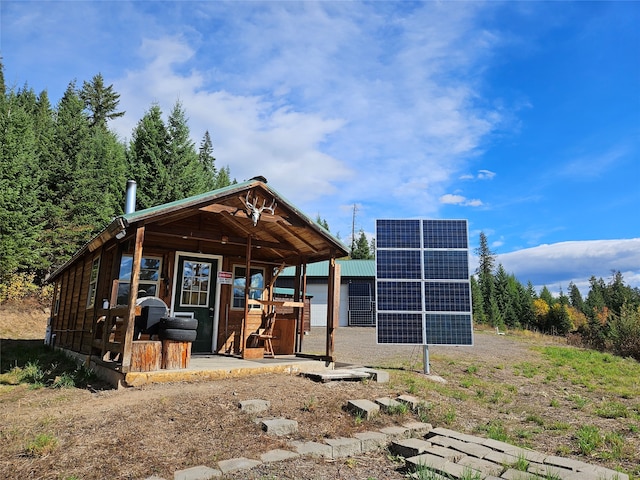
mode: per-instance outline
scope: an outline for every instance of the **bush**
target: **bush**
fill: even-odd
[[[610,322],[610,333],[609,335],[613,352],[618,355],[624,357],[632,357],[640,362],[640,306],[635,309],[626,304],[621,307],[620,315],[612,315]]]
[[[0,282],[0,304],[10,301],[23,300],[27,298],[32,298],[37,300],[40,305],[46,306],[50,305],[53,292],[53,285],[40,286],[35,283],[35,275],[31,273],[17,273],[8,277],[4,282]]]

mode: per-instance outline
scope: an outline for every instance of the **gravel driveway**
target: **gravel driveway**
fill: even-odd
[[[335,337],[335,355],[338,363],[347,363],[375,367],[397,368],[401,366],[422,369],[423,347],[410,345],[376,345],[376,329],[372,327],[341,327],[336,330]],[[523,348],[522,341],[516,337],[508,335],[498,335],[492,331],[474,331],[474,346],[429,346],[429,352],[431,359],[437,356],[454,357],[460,355],[470,359],[479,358],[485,359],[494,358],[497,364],[507,360],[512,360],[514,356],[521,357],[527,349]],[[325,350],[326,329],[322,327],[312,327],[311,332],[303,338],[303,353],[323,354]],[[562,338],[545,337],[541,342],[566,344]]]

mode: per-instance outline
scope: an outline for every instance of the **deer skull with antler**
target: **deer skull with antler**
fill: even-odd
[[[256,226],[259,220],[261,213],[265,210],[269,211],[273,216],[275,213],[276,202],[274,198],[270,206],[266,206],[266,199],[263,199],[263,203],[261,207],[257,207],[258,201],[259,200],[257,196],[254,196],[252,200],[250,200],[250,193],[252,192],[247,192],[246,198],[244,200],[247,215],[252,219],[254,227]]]

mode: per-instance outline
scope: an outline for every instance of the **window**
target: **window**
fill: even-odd
[[[58,315],[60,307],[61,293],[61,282],[56,282],[55,289],[54,311],[53,315]]]
[[[200,307],[209,305],[209,290],[211,271],[211,263],[186,260],[185,259],[183,269],[180,306],[193,306]]]
[[[244,300],[246,280],[246,267],[240,266],[234,266],[233,295],[232,308],[244,308],[245,305]],[[261,299],[264,289],[264,268],[250,268],[249,291],[249,298],[254,299]],[[250,305],[249,308],[260,308],[260,305]]]
[[[97,285],[98,277],[100,262],[100,257],[96,257],[98,258],[93,259],[90,276],[86,308],[92,308],[94,305],[97,292]]]
[[[142,257],[137,298],[148,296],[157,296],[159,291],[159,285],[162,261],[160,257]],[[121,261],[120,267],[117,299],[116,303],[119,305],[127,305],[129,297],[133,259],[132,255],[123,255]]]

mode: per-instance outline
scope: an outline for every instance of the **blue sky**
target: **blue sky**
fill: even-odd
[[[119,94],[126,116],[109,124],[123,140],[129,138],[135,125],[155,101],[166,114],[179,99],[186,110],[194,142],[198,145],[207,129],[211,134],[218,166],[228,166],[238,181],[264,174],[270,185],[313,218],[318,214],[348,243],[356,204],[355,228],[373,234],[376,218],[468,218],[472,248],[477,246],[479,232],[484,231],[500,262],[523,282],[565,291],[570,280],[584,289],[591,274],[609,280],[612,270],[620,270],[629,285],[640,285],[640,2],[141,2],[46,2],[2,0],[1,47],[7,86],[45,89],[55,104],[71,80],[81,83],[100,72]]]

